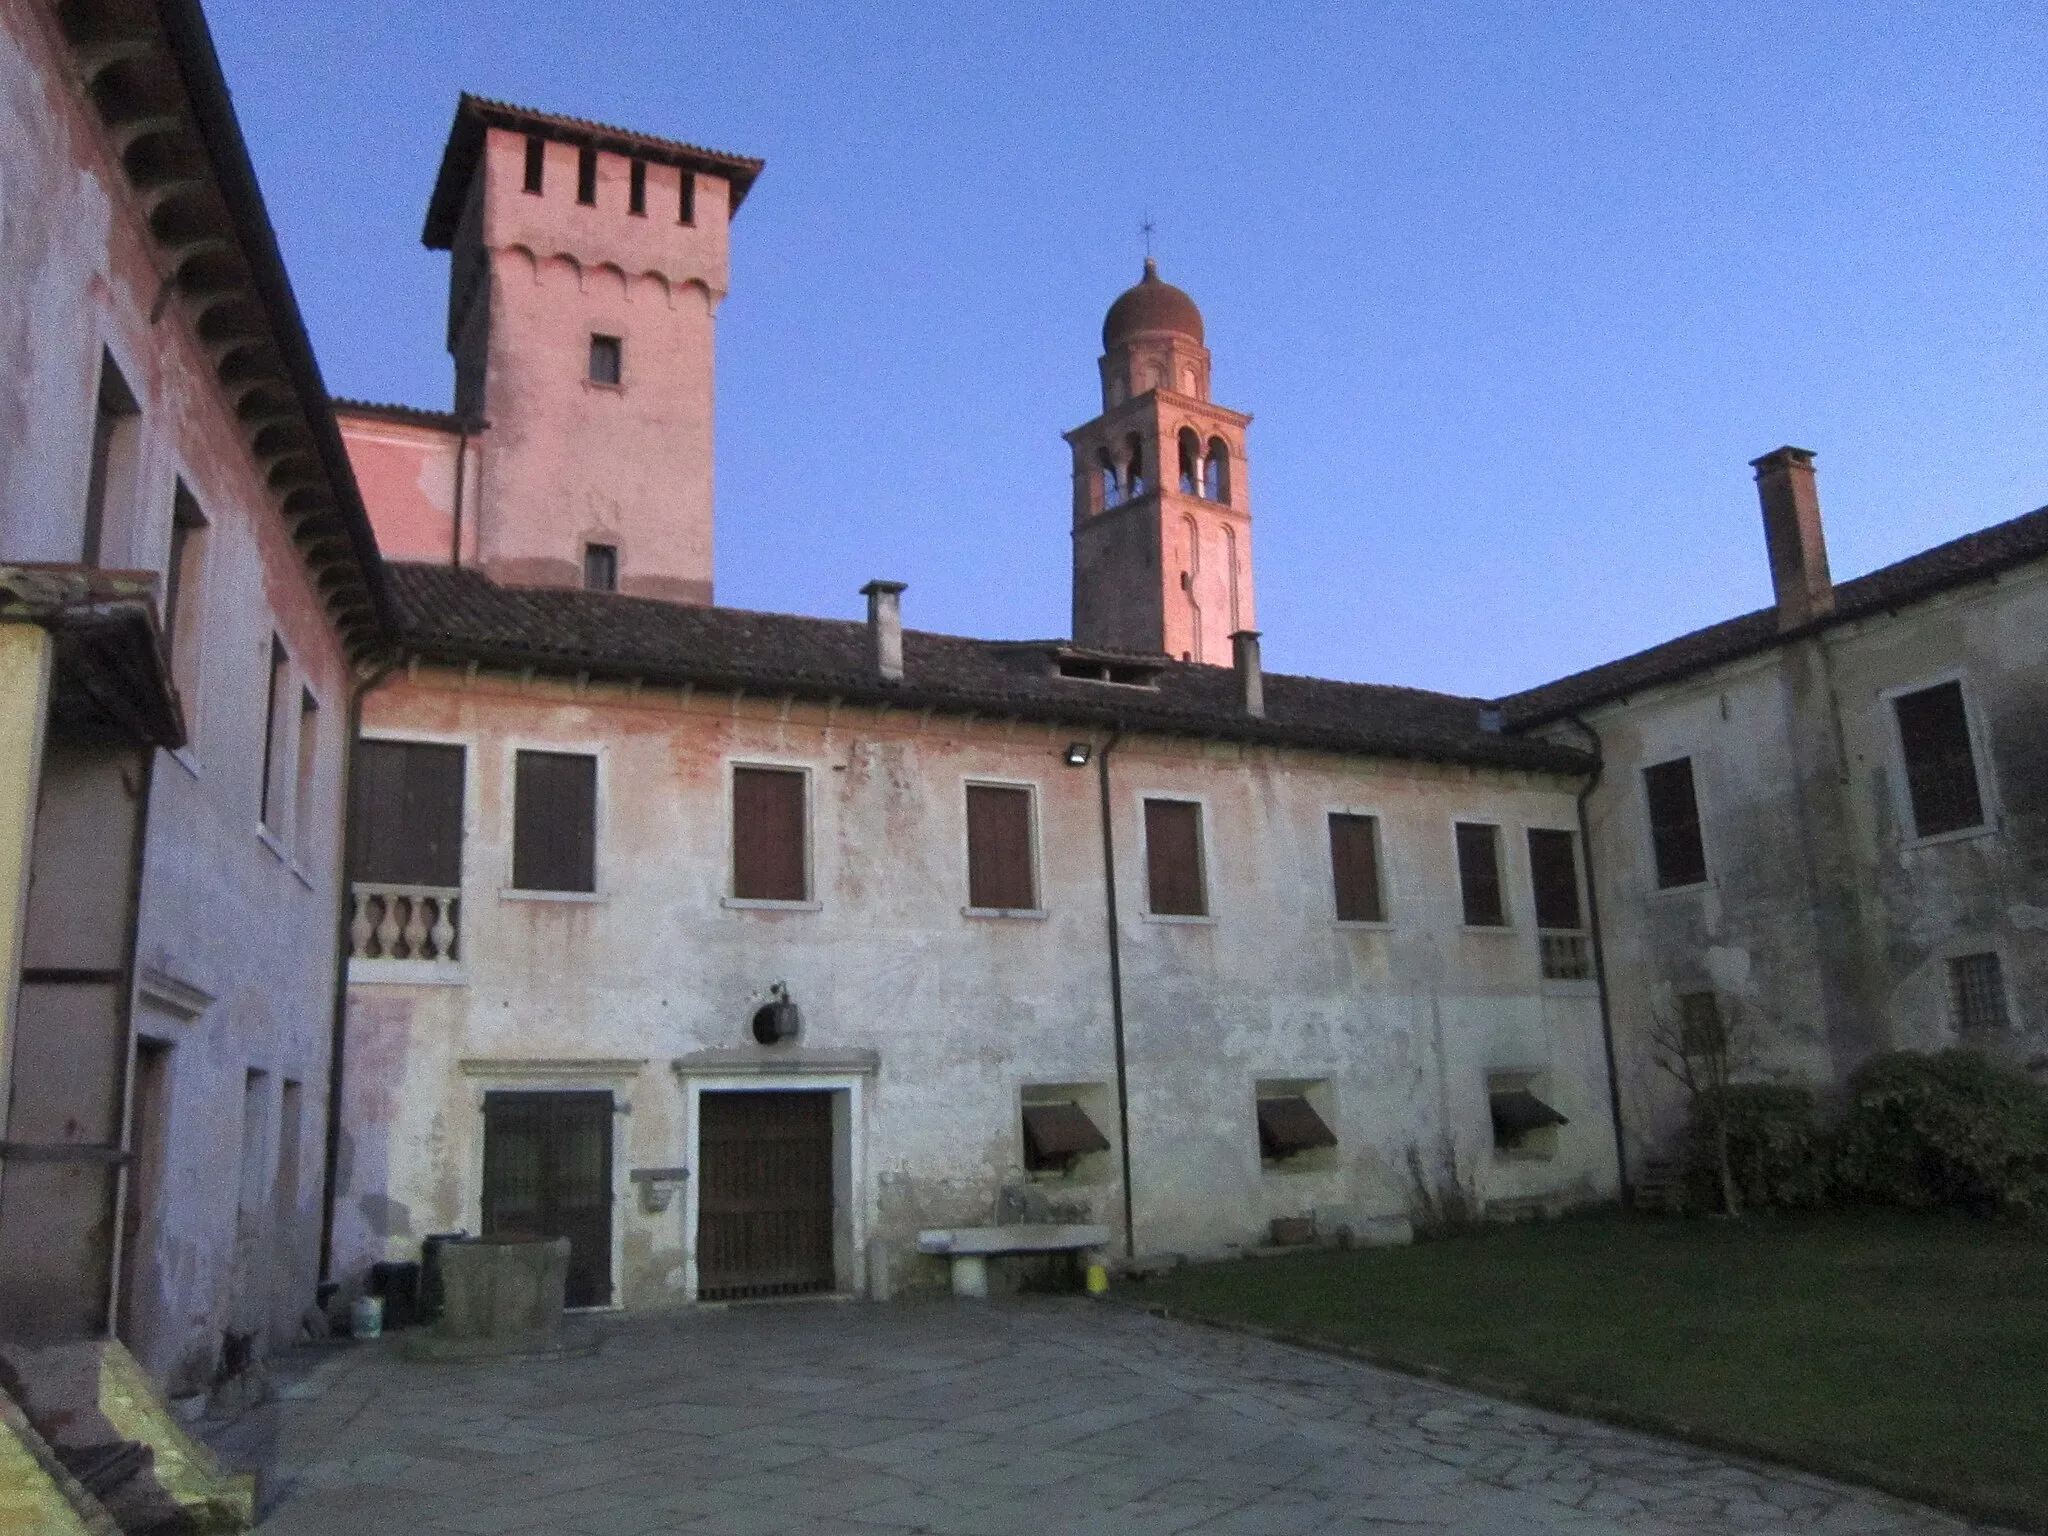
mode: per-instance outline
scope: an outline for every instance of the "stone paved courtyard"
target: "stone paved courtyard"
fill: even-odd
[[[969,1304],[788,1304],[606,1322],[599,1351],[583,1358],[485,1366],[412,1364],[386,1342],[341,1350],[292,1383],[255,1429],[268,1467],[271,1536],[548,1532],[632,1536],[642,1533],[1135,1533],[1453,1532],[1471,1536],[1798,1532],[1952,1536],[1975,1527],[1871,1493],[1467,1394],[1334,1358],[1081,1299]]]

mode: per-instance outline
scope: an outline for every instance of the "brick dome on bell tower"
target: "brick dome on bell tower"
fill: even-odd
[[[1147,257],[1140,282],[1122,292],[1109,307],[1102,326],[1102,414],[1066,435],[1074,453],[1074,638],[1078,643],[1223,665],[1230,662],[1230,634],[1255,628],[1244,435],[1251,418],[1210,402],[1210,359],[1202,314],[1189,294],[1160,278],[1155,260]]]

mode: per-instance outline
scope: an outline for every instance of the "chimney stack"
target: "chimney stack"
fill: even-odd
[[[1786,446],[1753,461],[1767,540],[1780,631],[1794,630],[1834,611],[1834,599],[1817,494],[1812,451]]]
[[[883,683],[900,684],[904,678],[903,641],[900,595],[906,589],[907,583],[879,580],[873,580],[860,590],[868,599],[868,626],[874,670]]]
[[[1231,634],[1234,670],[1243,711],[1249,716],[1262,718],[1265,713],[1259,631],[1241,630]]]

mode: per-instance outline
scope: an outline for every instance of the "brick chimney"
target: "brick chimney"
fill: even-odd
[[[1265,713],[1259,631],[1241,630],[1231,634],[1234,669],[1242,710],[1251,717],[1263,717]]]
[[[1753,461],[1766,535],[1780,631],[1795,629],[1834,611],[1834,598],[1817,495],[1813,452],[1786,445]]]
[[[900,597],[908,584],[874,579],[860,590],[868,599],[868,625],[873,665],[877,676],[884,683],[901,683],[904,677],[903,640]]]

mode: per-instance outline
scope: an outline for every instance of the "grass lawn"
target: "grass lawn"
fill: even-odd
[[[1712,1219],[1602,1217],[1474,1229],[1392,1250],[1325,1252],[1190,1267],[1142,1285],[1135,1297],[1177,1313],[1248,1324],[1359,1350],[1387,1364],[1443,1371],[1465,1383],[1554,1406],[1681,1434],[1981,1514],[2048,1529],[2048,1234],[1970,1220],[1884,1212]]]

